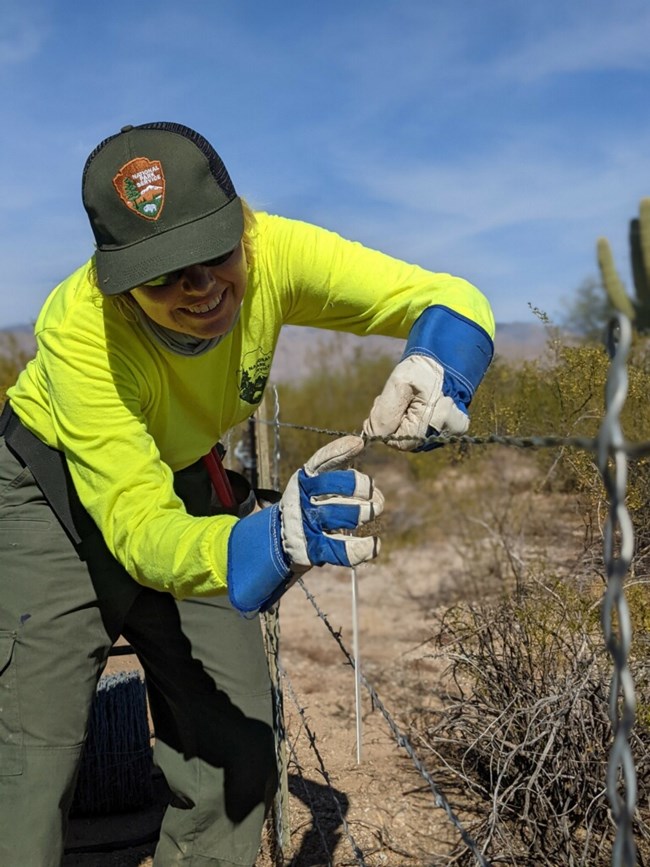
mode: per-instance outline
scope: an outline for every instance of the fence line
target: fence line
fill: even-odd
[[[358,865],[362,867],[367,867],[363,853],[352,834],[338,799],[335,794],[329,774],[326,768],[321,754],[318,748],[316,736],[308,723],[305,710],[299,703],[291,682],[285,669],[280,666],[283,682],[287,685],[290,696],[301,718],[311,748],[314,752],[320,765],[320,772],[324,779],[336,808],[343,829],[347,837]],[[294,746],[288,741],[290,752],[298,770],[306,793],[308,792]],[[312,815],[319,834],[326,850],[326,845],[323,832],[318,821],[316,811],[312,809]],[[330,864],[329,853],[326,853]],[[313,807],[313,801],[310,797],[311,802]]]
[[[290,849],[290,825],[287,763],[282,684],[279,666],[280,632],[279,607],[275,606],[263,615],[264,640],[271,681],[273,698],[274,730],[279,782],[273,803],[272,816],[274,827],[271,856],[277,867],[283,867],[285,860],[285,853]],[[258,430],[254,424],[251,431],[253,439],[251,446],[252,456],[256,464],[255,473],[261,487],[265,488],[272,487],[275,480],[271,470],[271,458],[268,437],[268,429]],[[279,444],[276,436],[274,454],[279,457]],[[275,398],[275,411],[279,413],[279,403],[276,391]],[[265,398],[260,406],[265,407]]]
[[[456,828],[463,841],[476,857],[480,867],[491,867],[490,863],[479,849],[478,845],[465,829],[446,798],[425,767],[408,738],[401,730],[383,703],[375,689],[361,671],[360,676],[361,682],[370,695],[373,707],[379,710],[385,720],[399,747],[405,750],[416,769],[425,781],[433,793],[435,804],[444,810],[451,822]],[[355,660],[344,645],[339,631],[333,629],[327,617],[318,605],[313,594],[309,591],[301,577],[298,582],[319,617],[335,640],[350,665],[356,670]]]
[[[595,453],[600,471],[610,502],[610,508],[604,534],[604,556],[607,573],[607,586],[602,608],[602,624],[605,643],[614,663],[610,691],[610,714],[614,735],[607,769],[607,793],[616,827],[612,867],[635,867],[636,851],[632,826],[636,805],[636,774],[629,740],[634,723],[636,702],[633,681],[628,663],[632,629],[624,588],[624,579],[631,562],[634,544],[633,527],[625,505],[627,478],[627,460],[650,455],[650,442],[632,443],[625,442],[620,423],[620,415],[627,396],[627,359],[631,343],[631,324],[625,315],[618,312],[610,324],[607,337],[607,347],[611,358],[605,393],[605,414],[597,437],[525,436],[435,436],[426,438],[400,437],[365,437],[368,443],[408,440],[409,444],[444,446],[453,444],[474,445],[501,445],[522,448],[574,447]],[[373,706],[380,710],[399,746],[405,750],[433,793],[436,805],[442,808],[481,867],[491,867],[478,845],[465,829],[405,735],[397,725],[372,686],[361,672],[360,679],[372,698]],[[279,421],[278,393],[275,389],[274,418],[256,418],[258,424],[273,426],[275,431],[274,480],[279,476],[279,429],[286,428],[336,437],[347,436],[349,432]],[[355,661],[305,585],[300,578],[299,584],[351,665],[356,669]],[[311,747],[317,752],[323,775],[329,785],[329,779],[316,746],[315,737],[307,727]],[[355,856],[363,861],[363,854],[354,843]],[[287,674],[281,670],[282,680]]]
[[[406,441],[418,447],[434,445],[443,446],[458,444],[467,445],[500,445],[525,449],[568,447],[577,448],[597,454],[599,450],[599,437],[543,435],[518,436],[491,434],[484,436],[454,435],[423,437],[394,436],[388,437],[363,435],[367,444],[385,444]],[[258,418],[259,424],[320,434],[337,438],[351,435],[360,436],[359,432],[332,429],[289,422],[280,422],[275,419]],[[650,454],[650,440],[637,443],[623,442],[615,450],[632,459],[638,459]]]

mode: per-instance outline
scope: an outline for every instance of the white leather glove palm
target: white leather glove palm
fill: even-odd
[[[363,432],[366,436],[387,438],[388,444],[401,450],[413,450],[424,438],[438,434],[449,434],[462,435],[468,430],[469,416],[457,406],[451,397],[443,394],[444,369],[435,359],[421,355],[411,355],[398,363],[388,379],[382,392],[375,400],[368,418],[363,424]]]
[[[493,354],[493,342],[488,332],[474,321],[442,305],[435,305],[423,311],[410,330],[403,358],[394,369],[363,427],[364,435],[386,438],[389,444],[399,449],[417,451],[434,448],[437,444],[422,445],[422,439],[442,434],[461,435],[467,431],[469,424],[468,409],[475,391],[487,369]]]

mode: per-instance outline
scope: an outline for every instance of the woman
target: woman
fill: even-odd
[[[96,241],[95,256],[51,292],[36,323],[37,353],[8,394],[0,432],[0,864],[21,867],[60,864],[67,815],[94,690],[111,646],[120,633],[130,641],[144,667],[156,736],[155,757],[174,795],[163,822],[155,865],[253,864],[258,850],[263,819],[276,784],[269,682],[256,613],[277,601],[296,574],[323,563],[354,565],[376,557],[378,540],[348,534],[381,511],[383,499],[368,477],[346,467],[365,445],[362,437],[345,437],[321,449],[291,479],[279,503],[248,515],[215,514],[210,478],[223,479],[213,447],[223,433],[250,415],[261,398],[281,326],[288,323],[408,338],[405,352],[364,423],[364,435],[383,437],[399,448],[422,448],[422,438],[438,432],[463,433],[468,425],[467,407],[492,355],[493,319],[485,298],[466,281],[403,263],[314,226],[250,211],[237,195],[225,167],[211,145],[197,133],[178,124],[156,123],[125,128],[99,145],[88,158],[83,175],[83,200]]]

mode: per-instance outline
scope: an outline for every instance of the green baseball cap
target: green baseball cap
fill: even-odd
[[[126,127],[118,133],[102,141],[88,157],[83,171],[82,196],[96,242],[96,265],[99,287],[104,295],[118,295],[166,273],[215,258],[235,248],[241,240],[244,226],[242,205],[223,162],[212,146],[198,133],[180,124],[160,122]]]

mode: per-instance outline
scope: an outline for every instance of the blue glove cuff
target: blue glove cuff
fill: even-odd
[[[266,609],[282,595],[291,573],[290,566],[282,545],[279,505],[275,504],[238,521],[232,529],[228,546],[228,564],[227,581],[229,598],[232,605],[243,614]]]
[[[452,398],[457,406],[465,412],[492,359],[494,350],[493,342],[487,333],[473,321],[444,306],[436,305],[426,309],[412,326],[402,359],[415,355],[425,355],[435,360],[444,368],[443,394]]]

